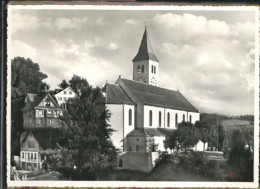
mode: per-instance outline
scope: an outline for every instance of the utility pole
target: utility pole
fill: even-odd
[[[217,119],[217,152],[218,150],[218,146],[219,140],[218,127],[218,116]]]

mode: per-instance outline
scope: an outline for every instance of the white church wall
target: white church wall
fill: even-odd
[[[200,120],[200,113],[194,112],[188,112],[188,121],[190,121],[190,115],[192,119],[191,122],[192,123],[194,124],[195,122]]]
[[[185,119],[186,122],[187,120],[187,112],[185,111],[177,110],[169,109],[165,109],[165,128],[177,129],[176,120],[176,113],[177,115],[177,122],[180,123],[183,121],[183,115]],[[167,120],[168,112],[170,115],[170,125],[168,128]]]
[[[156,136],[158,137],[154,137],[154,140],[155,144],[159,144],[158,145],[157,151],[165,151],[164,144],[163,140],[164,141],[165,140],[165,136]]]
[[[124,123],[123,122],[123,105],[107,104],[107,107],[110,112],[111,112],[111,116],[109,122],[109,123],[113,129],[117,130],[112,134],[111,139],[115,147],[121,150],[123,150],[123,141],[122,143],[123,136],[123,127]]]
[[[126,137],[133,129],[134,131],[135,125],[135,112],[134,105],[124,105],[124,137]],[[131,120],[132,124],[130,126],[129,124],[129,112],[130,108],[132,111],[132,122]],[[121,116],[123,115],[122,113]]]
[[[164,128],[164,108],[160,108],[158,107],[145,105],[144,108],[144,127],[152,128]],[[149,113],[151,109],[152,113],[152,126],[149,125]],[[159,113],[161,110],[161,127],[159,125]]]

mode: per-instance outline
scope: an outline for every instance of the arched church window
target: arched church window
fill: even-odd
[[[183,123],[185,120],[185,115],[183,113]]]
[[[132,123],[132,109],[129,109],[129,124],[131,127]]]
[[[178,114],[176,112],[175,117],[175,125],[177,128],[178,122]]]
[[[170,127],[170,113],[168,111],[167,116],[167,127]]]
[[[144,72],[144,65],[142,65],[142,69],[141,70],[143,74]]]
[[[153,74],[153,65],[151,65],[151,71]]]
[[[161,128],[161,111],[159,111],[159,125]]]
[[[156,66],[154,66],[154,72],[156,75]]]
[[[137,70],[138,74],[139,73],[141,72],[140,67],[141,69],[140,65],[138,65]]]
[[[152,110],[150,110],[149,113],[149,126],[152,126]]]
[[[190,114],[190,122],[192,122],[192,116]]]

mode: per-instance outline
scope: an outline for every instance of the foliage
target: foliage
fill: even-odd
[[[74,75],[73,76],[69,81],[69,84],[72,89],[77,95],[81,95],[83,91],[88,91],[89,87],[90,88],[89,84],[85,78],[81,78],[80,76]]]
[[[63,139],[59,142],[60,146],[59,152],[56,158],[58,167],[66,167],[73,168],[73,179],[80,179],[86,173],[93,173],[96,168],[115,160],[117,153],[115,148],[112,143],[110,137],[113,131],[108,123],[110,116],[109,112],[104,105],[95,104],[95,100],[101,95],[101,90],[98,88],[92,88],[84,79],[74,75],[72,79],[76,77],[80,84],[74,83],[72,84],[77,87],[77,91],[81,91],[79,97],[73,99],[67,102],[67,110],[61,118],[64,127],[65,135]]]
[[[149,152],[153,152],[157,151],[158,147],[159,144],[155,144],[155,140],[153,136],[147,136],[146,139],[146,149],[147,147],[146,151]]]
[[[65,89],[69,86],[68,82],[64,79],[62,81],[58,86],[63,89]]]
[[[222,126],[224,125],[219,125],[217,126],[218,130],[218,150],[221,150],[223,146],[225,137],[226,135],[226,131],[224,127]]]
[[[247,149],[245,148],[246,142],[245,136],[240,129],[237,129],[233,131],[231,139],[232,139],[232,143],[231,150],[229,154],[228,161],[229,164],[235,167],[239,170],[240,174],[243,175],[244,179],[249,180],[251,180],[253,175],[253,155],[250,151],[250,149]]]
[[[205,150],[205,143],[209,142],[211,137],[211,128],[210,124],[204,121],[197,121],[195,124],[195,126],[198,130],[200,134],[200,138],[199,139],[204,143],[203,150],[204,152]]]
[[[254,122],[254,115],[242,115],[238,117],[240,118],[239,119],[248,121],[253,122]]]
[[[178,132],[179,131],[175,130],[168,136],[166,136],[166,139],[164,141],[164,146],[167,151],[168,147],[170,150],[176,149],[176,150],[178,154],[179,149],[178,140]]]
[[[175,149],[177,152],[178,154],[179,150],[183,150],[186,152],[187,149],[191,148],[197,144],[200,137],[198,130],[192,123],[188,122],[183,122],[179,124],[178,123],[177,130],[173,131],[168,137],[167,135],[165,142],[164,140],[164,145],[166,149],[168,148],[172,150]]]
[[[12,67],[11,84],[11,139],[12,137],[11,144],[11,149],[12,149],[11,153],[18,155],[19,153],[19,141],[20,135],[23,131],[23,125],[20,123],[23,123],[23,118],[21,109],[24,107],[24,100],[27,93],[38,93],[42,92],[46,88],[50,88],[43,80],[47,78],[47,75],[41,72],[38,63],[34,63],[30,58],[26,59],[22,57],[15,57],[11,62]]]
[[[200,116],[200,121],[209,123],[211,125],[218,125],[216,124],[223,122],[221,121],[225,120],[230,118],[224,115],[214,114],[205,113],[201,113]]]

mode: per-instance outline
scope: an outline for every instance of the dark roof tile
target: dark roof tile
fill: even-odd
[[[132,93],[137,97],[140,98],[143,103],[147,105],[156,106],[175,109],[195,112],[199,112],[180,92],[162,88],[150,85],[135,81],[131,80],[123,79],[121,79]]]

